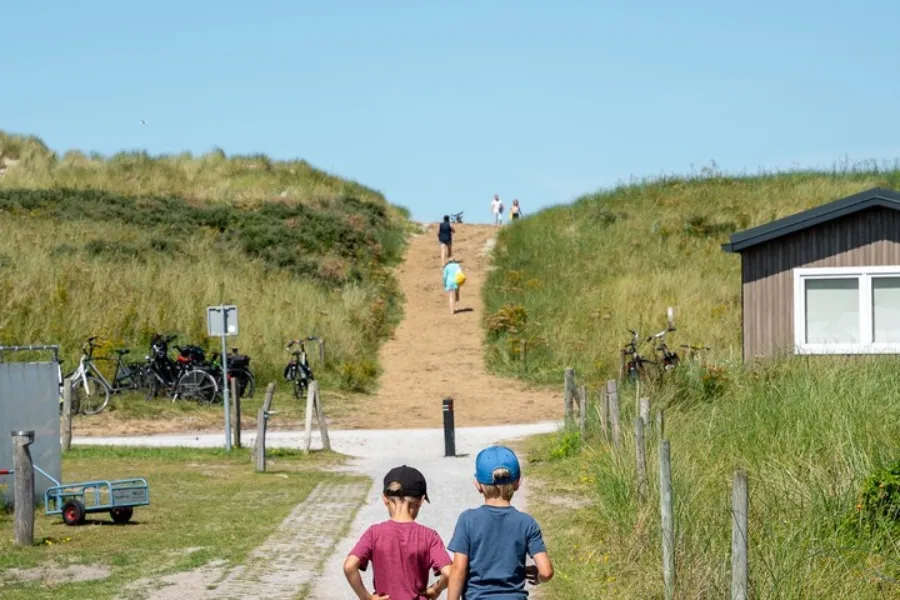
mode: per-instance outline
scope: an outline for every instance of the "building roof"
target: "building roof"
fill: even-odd
[[[873,188],[868,190],[812,208],[812,209],[769,222],[731,235],[730,242],[722,245],[722,249],[727,252],[740,252],[754,246],[830,221],[837,219],[874,207],[883,207],[900,211],[900,192],[886,188]]]

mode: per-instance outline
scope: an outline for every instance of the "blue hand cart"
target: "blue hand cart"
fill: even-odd
[[[49,515],[61,515],[64,522],[70,526],[83,525],[87,513],[108,512],[115,523],[122,524],[129,522],[133,514],[134,507],[150,505],[149,486],[145,478],[136,478],[117,480],[100,480],[62,484],[35,464],[34,469],[49,479],[54,485],[47,488],[44,495],[45,513]],[[14,470],[0,470],[0,475],[14,474]]]

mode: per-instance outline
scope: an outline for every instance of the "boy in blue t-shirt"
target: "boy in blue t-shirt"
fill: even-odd
[[[540,527],[533,517],[514,508],[510,502],[521,481],[519,462],[514,452],[507,447],[493,446],[481,450],[476,459],[475,486],[485,499],[485,504],[476,509],[468,509],[460,515],[448,549],[454,553],[448,588],[448,600],[479,600],[485,598],[496,600],[524,600],[529,596],[525,588],[525,581],[534,584],[549,581],[553,575],[553,568],[544,544]],[[526,567],[526,554],[532,556],[536,565]]]

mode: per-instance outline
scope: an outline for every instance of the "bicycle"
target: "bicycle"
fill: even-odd
[[[462,216],[464,211],[460,211],[459,213],[454,213],[450,215],[451,222],[460,224],[463,223]]]
[[[232,348],[230,353],[227,357],[229,386],[232,379],[237,378],[237,392],[239,397],[253,398],[255,390],[255,377],[249,367],[250,357],[246,355],[238,354],[238,348]],[[211,363],[200,367],[209,372],[217,381],[221,381],[222,377],[221,352],[213,352]],[[221,389],[219,394],[222,395]]]
[[[172,402],[181,399],[195,400],[202,404],[212,404],[218,396],[219,387],[212,375],[194,365],[194,361],[190,356],[195,347],[191,346],[183,348],[175,346],[179,353],[177,360],[172,360],[168,354],[168,345],[178,337],[174,335],[164,336],[157,334],[152,337],[149,370],[149,389],[147,395],[148,401],[164,392],[170,397]]]
[[[632,338],[625,346],[622,352],[624,356],[630,356],[625,365],[625,374],[631,381],[635,381],[640,378],[646,377],[646,364],[657,364],[656,362],[647,358],[640,354],[638,350],[640,342],[637,331],[629,329],[628,331],[632,334]]]
[[[112,351],[117,355],[115,359],[108,357],[95,357],[94,360],[115,361],[114,373],[110,385],[111,393],[114,395],[129,391],[137,391],[146,388],[149,384],[148,361],[142,362],[125,362],[123,357],[131,352],[127,349],[116,349]]]
[[[284,380],[291,381],[295,397],[302,399],[309,386],[309,382],[315,380],[313,373],[309,365],[308,356],[306,351],[304,342],[309,341],[315,341],[320,348],[322,343],[316,336],[310,336],[303,339],[291,340],[285,349],[290,350],[294,345],[299,345],[299,349],[292,352],[290,360],[284,370]]]
[[[674,369],[680,362],[680,358],[677,353],[669,349],[666,342],[665,337],[668,332],[675,331],[675,327],[669,327],[661,331],[648,337],[647,341],[650,342],[654,340],[658,340],[659,344],[654,350],[660,353],[660,359],[657,363],[661,365],[663,373]]]
[[[69,374],[62,376],[61,366],[58,367],[59,383],[59,400],[61,413],[63,406],[64,382],[67,378],[72,380],[72,412],[87,415],[96,415],[103,411],[109,403],[111,392],[111,385],[93,363],[93,351],[99,346],[95,342],[98,336],[91,336],[83,345],[78,367]]]

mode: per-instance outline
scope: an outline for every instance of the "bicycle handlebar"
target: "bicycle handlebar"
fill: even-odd
[[[315,341],[320,344],[321,340],[315,336],[307,336],[309,337],[291,340],[290,340],[286,348],[289,349],[296,344],[299,345],[306,341]]]

